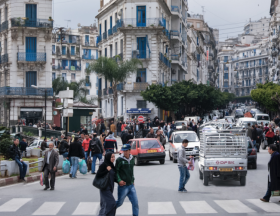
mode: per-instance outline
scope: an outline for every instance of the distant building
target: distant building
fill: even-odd
[[[254,35],[269,36],[269,26],[270,18],[268,18],[264,17],[256,21],[251,21],[251,18],[250,18],[248,23],[245,24],[244,29],[244,34],[247,35],[249,34]]]

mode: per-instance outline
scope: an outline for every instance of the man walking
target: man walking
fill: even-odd
[[[27,165],[23,162],[21,154],[18,146],[19,144],[19,139],[14,139],[13,143],[14,144],[10,146],[10,152],[9,150],[10,155],[10,159],[11,158],[18,164],[20,172],[20,181],[25,181],[25,178],[24,180],[26,173],[27,169]]]
[[[121,135],[122,129],[121,131],[122,121],[119,121],[117,124],[117,136],[120,137]]]
[[[116,202],[116,208],[120,207],[123,203],[127,196],[132,204],[132,206],[133,216],[137,216],[139,215],[139,211],[138,200],[136,192],[134,185],[134,179],[135,181],[133,169],[134,167],[134,159],[132,155],[130,153],[131,147],[129,144],[125,144],[122,148],[123,154],[121,154],[119,158],[116,161],[116,176],[118,184],[119,184],[118,189],[118,199]]]
[[[87,155],[90,155],[91,152],[92,159],[91,170],[92,174],[96,174],[95,171],[96,164],[96,160],[98,157],[99,161],[102,159],[102,154],[106,152],[105,151],[102,145],[100,140],[97,137],[97,133],[94,133],[93,136],[92,140],[90,142],[88,150]]]
[[[271,196],[271,192],[280,190],[280,180],[279,175],[280,177],[280,171],[279,167],[280,163],[280,155],[277,151],[277,149],[276,145],[272,144],[268,146],[268,153],[272,155],[268,164],[268,186],[267,191],[264,197],[260,199],[261,201],[265,202],[269,202]]]
[[[187,160],[186,157],[185,149],[188,145],[189,140],[185,139],[182,142],[182,146],[179,147],[178,152],[178,166],[180,174],[179,185],[178,193],[179,192],[187,192],[187,189],[186,191],[185,186],[188,181],[190,177],[190,174],[188,169],[186,165],[187,163],[191,164],[192,162]],[[194,156],[190,156],[191,159]]]
[[[52,142],[50,143],[49,144],[49,149],[50,150],[46,151],[43,163],[43,169],[45,181],[45,186],[44,190],[48,190],[51,185],[51,189],[49,190],[54,190],[55,182],[55,173],[57,172],[57,168],[59,161],[59,156],[57,152],[53,149],[54,145]],[[51,177],[50,184],[49,182],[48,177],[50,173]]]
[[[116,153],[118,153],[118,148],[116,139],[113,135],[113,133],[111,130],[109,133],[109,136],[105,138],[104,147],[104,148],[107,154],[107,152],[113,152],[114,154],[114,146],[116,149]]]
[[[47,150],[45,149],[48,148],[47,143],[47,138],[44,138],[43,142],[41,144],[41,150],[43,151]]]
[[[82,146],[84,150],[85,158],[87,159],[89,157],[88,152],[89,146],[91,139],[90,139],[88,134],[85,134],[85,138],[82,143]]]
[[[71,157],[71,164],[72,164],[69,176],[71,177],[69,178],[76,178],[76,174],[78,167],[80,157],[81,158],[85,159],[84,156],[84,152],[82,147],[78,140],[80,138],[76,137],[74,138],[74,142],[72,142],[69,148],[69,151],[67,159],[69,160]]]
[[[146,138],[155,138],[155,136],[153,128],[151,128],[149,133],[147,134]]]

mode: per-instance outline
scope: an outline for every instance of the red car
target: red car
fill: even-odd
[[[129,140],[127,144],[131,144],[131,155],[133,155],[135,160],[135,165],[138,166],[141,162],[158,161],[162,164],[166,163],[165,162],[165,156],[166,156],[164,148],[158,140],[154,138],[140,138],[138,139],[133,139]],[[120,151],[120,154],[124,152]]]

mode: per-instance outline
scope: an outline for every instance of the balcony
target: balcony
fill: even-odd
[[[32,53],[18,52],[17,57],[17,61],[20,62],[46,62],[46,53]]]
[[[119,83],[118,85],[117,83],[117,91],[121,91],[125,88],[124,87],[123,83]]]
[[[0,96],[8,95],[13,96],[13,95],[30,96],[30,95],[37,96],[45,96],[45,92],[43,90],[47,89],[47,96],[53,96],[53,89],[51,88],[40,88],[24,87],[0,87]]]
[[[92,56],[88,55],[82,55],[82,59],[89,60],[95,60],[96,59],[95,56],[91,55]]]
[[[91,82],[86,82],[85,85],[87,87],[91,87]]]
[[[131,85],[128,85],[126,84],[124,89],[130,91],[142,91],[146,90],[149,85],[149,83],[147,82],[135,82]]]
[[[170,68],[171,66],[171,64],[169,60],[161,53],[159,53],[159,60],[163,63],[168,67]]]
[[[150,53],[151,53],[149,49],[145,49],[147,50],[133,50],[132,53],[132,58],[143,59],[150,59]]]
[[[174,61],[179,61],[180,57],[180,56],[175,54],[171,54],[171,60]]]
[[[79,66],[69,66],[71,67],[67,66],[62,66],[62,68],[60,69],[65,70],[77,71],[81,71],[81,67]]]
[[[11,27],[27,27],[44,28],[53,28],[53,21],[51,21],[47,19],[41,19],[31,20],[19,18],[12,18],[11,21]]]
[[[8,54],[3,54],[5,55],[0,56],[0,64],[8,63]]]
[[[98,97],[102,97],[102,90],[98,90]]]
[[[179,6],[177,6],[171,5],[171,12],[181,13],[180,12]]]
[[[59,65],[52,65],[52,70],[61,70],[63,68]]]
[[[114,35],[113,34],[113,33],[112,29],[109,29],[108,32],[108,36]]]
[[[103,35],[103,39],[106,40],[107,38],[107,32],[104,32]]]
[[[179,31],[175,30],[170,30],[170,35],[172,38],[175,37],[179,37],[180,36]]]
[[[8,21],[4,21],[1,25],[1,29],[0,27],[1,32],[2,32],[8,29]]]

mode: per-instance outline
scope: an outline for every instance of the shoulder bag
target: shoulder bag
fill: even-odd
[[[93,181],[93,186],[94,186],[99,189],[102,190],[106,189],[108,185],[110,177],[110,172],[108,172],[105,176],[98,178],[96,175]]]

